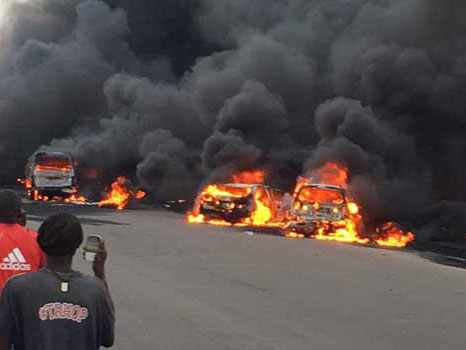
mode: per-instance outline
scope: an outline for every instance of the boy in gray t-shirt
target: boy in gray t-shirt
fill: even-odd
[[[86,276],[71,269],[72,259],[77,249],[83,241],[83,234],[81,226],[77,218],[68,214],[57,214],[48,218],[40,227],[37,240],[46,255],[46,266],[38,271],[15,276],[6,283],[0,301],[0,350],[11,349],[13,344],[15,350],[95,350],[101,346],[110,347],[114,342],[114,308],[105,278],[104,266],[106,258],[106,251],[103,243],[93,266],[96,277]]]

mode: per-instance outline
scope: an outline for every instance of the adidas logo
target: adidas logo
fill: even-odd
[[[0,265],[0,270],[24,271],[30,271],[31,269],[31,265],[26,263],[26,259],[18,248],[14,248],[12,252],[8,254],[8,256],[4,258],[1,264]]]

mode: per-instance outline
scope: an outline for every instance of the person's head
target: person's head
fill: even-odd
[[[43,222],[38,231],[37,242],[44,253],[49,257],[72,257],[83,241],[83,231],[80,223],[77,217],[73,215],[65,213],[58,213],[50,216]]]
[[[4,189],[0,191],[0,223],[7,223],[12,224],[17,223],[22,214],[22,202],[20,196],[14,191],[10,189]]]

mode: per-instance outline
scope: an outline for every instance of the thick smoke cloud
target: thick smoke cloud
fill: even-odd
[[[370,219],[377,220],[373,224],[395,219],[405,219],[415,214],[414,210],[427,204],[430,197],[430,173],[418,156],[415,143],[412,137],[395,131],[387,124],[376,117],[372,109],[364,106],[358,101],[340,98],[327,101],[318,107],[315,115],[316,129],[322,139],[312,157],[305,165],[305,169],[311,171],[328,161],[333,161],[348,167],[350,172],[349,192],[355,197],[365,210],[366,216]]]
[[[26,2],[7,0],[3,6],[0,40],[0,159],[5,166],[0,170],[2,178],[16,176],[28,155],[42,145],[71,151],[84,167],[95,168],[107,178],[121,174],[133,175],[159,199],[175,196],[189,197],[204,179],[227,176],[230,171],[260,167],[269,169],[269,183],[288,189],[297,173],[309,171],[328,160],[340,161],[350,169],[350,191],[364,206],[372,223],[390,219],[405,220],[417,215],[418,210],[441,199],[459,201],[466,200],[465,172],[461,167],[466,148],[465,134],[466,42],[464,37],[466,6],[462,0],[334,0],[236,1],[220,0],[133,1],[127,0],[30,0]]]

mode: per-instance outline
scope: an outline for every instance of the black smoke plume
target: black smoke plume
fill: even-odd
[[[192,196],[202,181],[238,170],[261,167],[268,169],[268,182],[288,190],[297,174],[309,171],[328,160],[339,161],[350,170],[350,190],[367,212],[368,220],[375,224],[387,220],[415,221],[421,211],[441,201],[466,201],[465,169],[462,165],[466,152],[465,124],[466,54],[465,24],[466,4],[460,0],[262,0],[258,1],[242,0],[68,0],[4,0],[0,6],[0,142],[1,179],[6,182],[20,174],[28,156],[40,146],[71,151],[85,168],[96,168],[106,181],[122,173],[134,177],[159,200]]]

